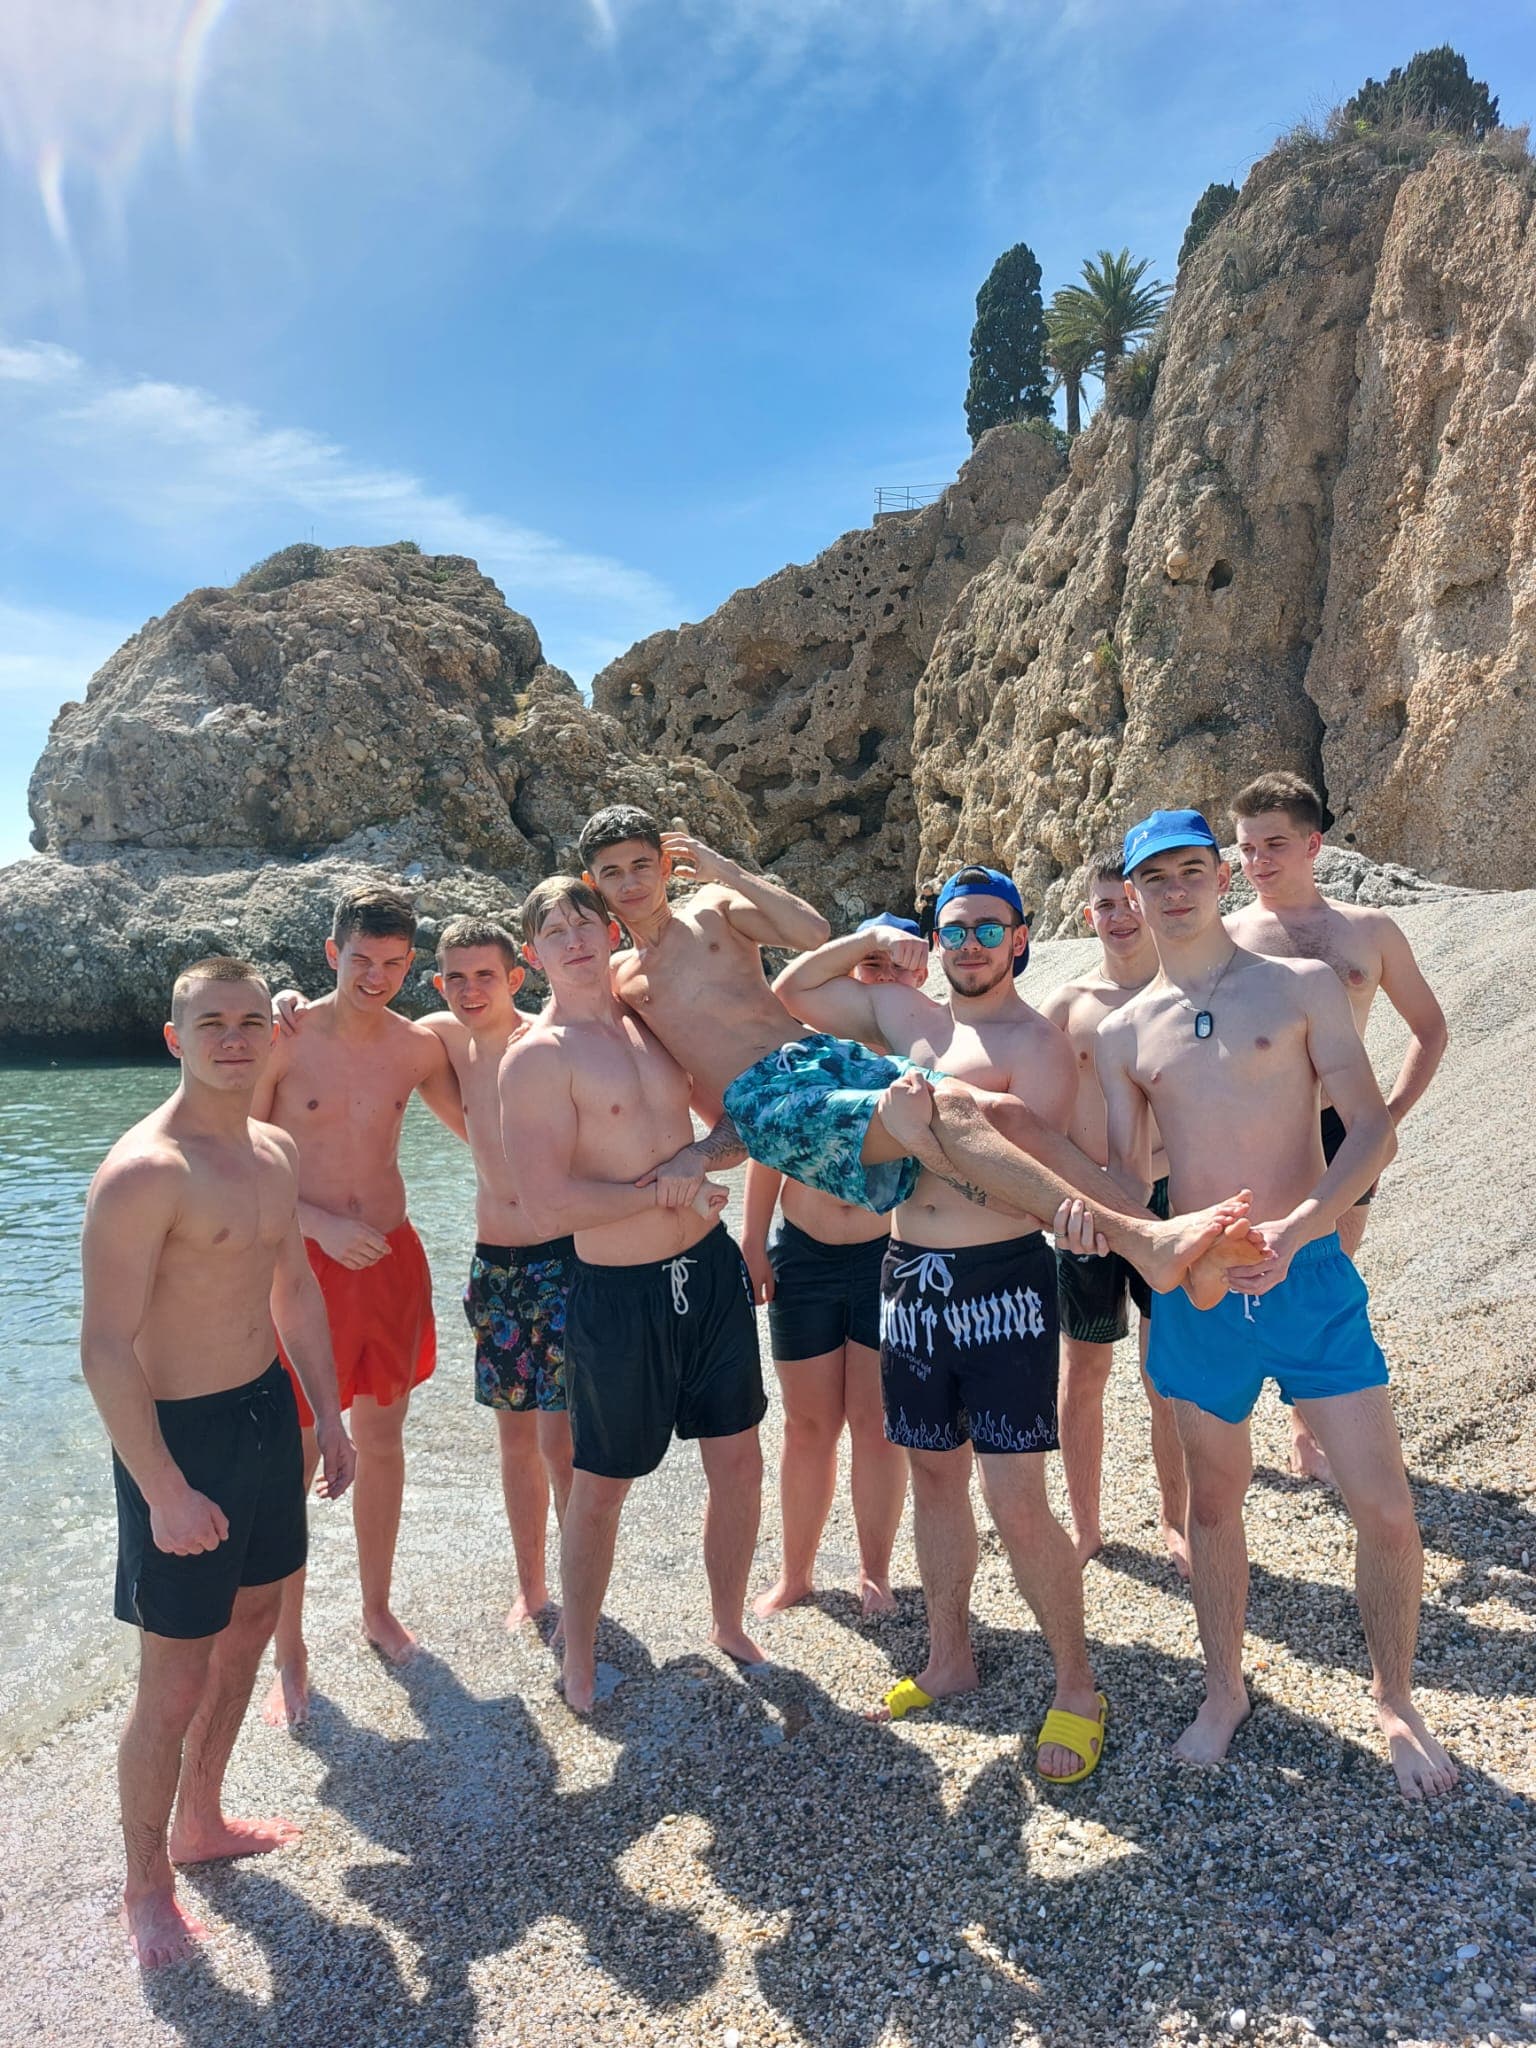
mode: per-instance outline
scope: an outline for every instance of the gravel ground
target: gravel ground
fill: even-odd
[[[427,1649],[403,1674],[386,1671],[357,1638],[347,1519],[319,1510],[311,1603],[320,1702],[300,1738],[248,1723],[229,1777],[233,1811],[281,1811],[305,1823],[303,1840],[263,1862],[188,1874],[183,1886],[214,1934],[196,1961],[140,1983],[116,1930],[113,1748],[122,1698],[5,1769],[1,2042],[113,2043],[609,2044],[943,2048],[1035,2042],[1515,2042],[1536,2039],[1532,1802],[1536,1799],[1536,1532],[1530,1451],[1536,1388],[1536,1292],[1524,1243],[1533,1188],[1531,894],[1427,905],[1402,914],[1453,1019],[1453,1051],[1376,1203],[1364,1258],[1390,1360],[1429,1555],[1419,1698],[1465,1774],[1449,1800],[1411,1808],[1395,1796],[1370,1715],[1346,1521],[1330,1494],[1286,1478],[1283,1412],[1267,1398],[1257,1414],[1248,1664],[1257,1710],[1225,1769],[1185,1774],[1167,1753],[1198,1698],[1197,1640],[1189,1600],[1161,1556],[1142,1404],[1128,1347],[1111,1389],[1105,1480],[1107,1551],[1086,1573],[1089,1633],[1113,1710],[1105,1764],[1085,1786],[1052,1791],[1020,1763],[1049,1691],[1048,1660],[991,1540],[975,1590],[983,1690],[896,1728],[864,1723],[859,1710],[924,1656],[924,1632],[908,1528],[897,1550],[900,1616],[864,1625],[847,1590],[856,1555],[843,1499],[823,1549],[823,1596],[764,1629],[773,1664],[745,1676],[703,1647],[697,1457],[685,1448],[632,1496],[602,1648],[614,1690],[588,1726],[566,1713],[540,1638],[501,1629],[511,1579],[486,1417],[413,1461],[400,1570],[401,1604]],[[1025,988],[1037,997],[1086,954],[1042,944]],[[1401,1046],[1393,1020],[1372,1041],[1383,1072]]]

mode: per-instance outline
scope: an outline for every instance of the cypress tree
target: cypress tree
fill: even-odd
[[[1045,361],[1047,339],[1040,288],[1041,274],[1037,260],[1027,245],[1019,243],[998,258],[976,298],[977,316],[971,338],[971,370],[966,399],[967,426],[973,443],[991,427],[1007,421],[1049,417],[1048,374]]]

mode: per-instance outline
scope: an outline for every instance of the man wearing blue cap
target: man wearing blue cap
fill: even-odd
[[[1041,1775],[1059,1784],[1087,1777],[1102,1753],[1105,1700],[1096,1688],[1085,1642],[1080,1574],[1071,1540],[1049,1510],[1045,1455],[1057,1448],[1058,1334],[1054,1256],[1043,1234],[1046,1218],[977,1199],[929,1170],[896,1209],[881,1276],[880,1359],[886,1436],[908,1450],[913,1486],[915,1540],[930,1629],[929,1661],[916,1678],[903,1678],[887,1693],[882,1714],[894,1719],[977,1685],[968,1607],[979,1551],[969,1492],[973,1446],[994,1525],[1053,1655],[1057,1689],[1037,1746]],[[957,1077],[1028,1108],[1054,1131],[1064,1131],[1076,1096],[1076,1064],[1066,1039],[1017,994],[1015,982],[1028,957],[1028,928],[1013,880],[996,869],[961,869],[939,891],[934,922],[949,1001],[855,977],[870,936],[895,957],[905,944],[895,929],[833,941],[789,966],[774,985],[789,1011],[809,1025],[891,1050],[933,1072]]]
[[[1275,1378],[1283,1401],[1297,1404],[1327,1456],[1358,1532],[1356,1588],[1373,1670],[1372,1694],[1401,1791],[1415,1800],[1448,1790],[1456,1768],[1426,1727],[1409,1693],[1422,1587],[1422,1551],[1386,1386],[1387,1366],[1369,1325],[1365,1284],[1340,1247],[1335,1224],[1395,1153],[1395,1135],[1339,979],[1322,961],[1263,958],[1236,945],[1221,921],[1220,898],[1231,877],[1206,819],[1191,811],[1156,811],[1125,835],[1126,877],[1158,951],[1159,971],[1147,988],[1100,1026],[1097,1061],[1106,1097],[1111,1164],[1148,1185],[1148,1129],[1153,1112],[1168,1156],[1171,1208],[1203,1201],[1237,1169],[1251,1185],[1266,1259],[1230,1269],[1228,1295],[1203,1314],[1180,1292],[1166,1294],[1153,1313],[1147,1372],[1160,1393],[1173,1400],[1188,1470],[1190,1579],[1206,1664],[1206,1698],[1174,1754],[1196,1765],[1219,1761],[1250,1710],[1240,1662],[1249,1576],[1242,1510],[1252,1470],[1248,1419],[1265,1378]],[[1337,1110],[1345,1135],[1329,1163],[1317,1122],[1320,1087]]]

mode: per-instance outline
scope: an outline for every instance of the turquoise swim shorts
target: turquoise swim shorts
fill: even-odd
[[[857,1206],[885,1214],[909,1198],[922,1169],[914,1159],[865,1166],[859,1157],[881,1093],[903,1072],[927,1070],[900,1056],[876,1054],[858,1043],[818,1032],[790,1042],[743,1072],[724,1091],[723,1103],[751,1157],[797,1180]]]
[[[1197,1310],[1181,1288],[1156,1296],[1146,1369],[1154,1387],[1165,1397],[1187,1401],[1227,1423],[1240,1424],[1250,1415],[1265,1379],[1274,1378],[1284,1403],[1331,1398],[1388,1383],[1386,1361],[1370,1327],[1367,1289],[1352,1261],[1343,1252],[1335,1232],[1298,1250],[1283,1282],[1263,1295],[1229,1294],[1211,1310]]]

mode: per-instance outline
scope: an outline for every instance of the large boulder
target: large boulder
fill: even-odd
[[[642,747],[667,754],[695,752],[727,779],[749,805],[760,836],[762,859],[842,923],[911,901],[919,835],[911,791],[912,696],[940,626],[963,587],[987,564],[1018,546],[1064,463],[1051,440],[1026,427],[1002,427],[985,434],[954,483],[927,508],[881,516],[871,528],[847,533],[808,565],[788,567],[757,586],[739,591],[705,621],[651,636],[610,665],[593,682],[594,704],[624,721]]]

